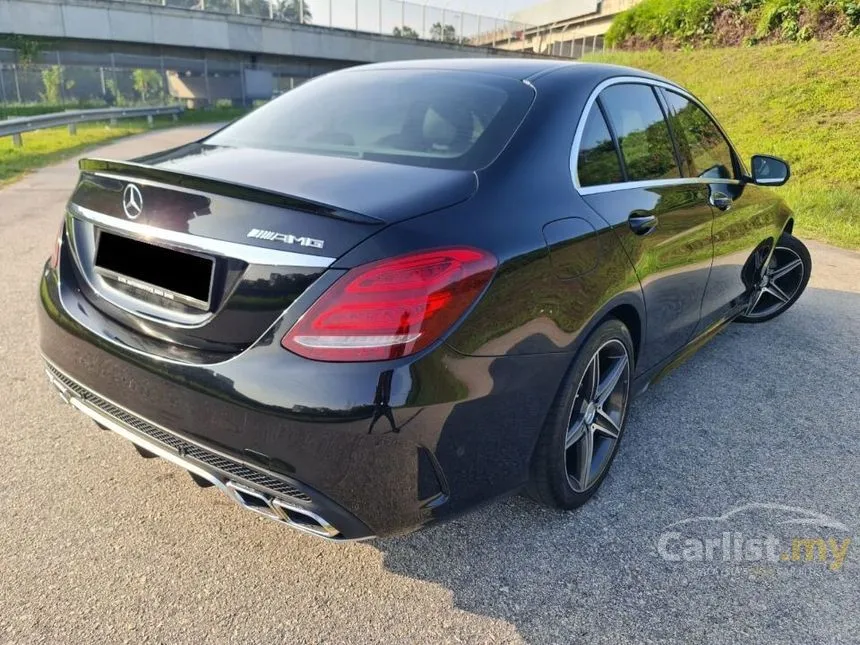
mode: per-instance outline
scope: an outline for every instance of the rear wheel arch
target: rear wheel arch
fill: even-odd
[[[596,328],[609,319],[616,319],[626,326],[632,338],[634,352],[633,357],[634,365],[643,348],[646,322],[645,305],[640,293],[629,290],[618,294],[597,311],[590,320],[581,330],[572,350],[575,355],[587,341]]]
[[[634,364],[641,352],[641,345],[643,334],[643,329],[642,318],[636,307],[628,303],[624,303],[616,306],[606,313],[597,325],[598,326],[610,318],[616,318],[626,326],[630,334],[633,342],[634,356]]]

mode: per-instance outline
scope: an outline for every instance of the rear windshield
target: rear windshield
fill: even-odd
[[[382,70],[357,70],[324,76],[309,82],[272,101],[210,137],[206,144],[303,152],[447,169],[477,170],[489,164],[500,153],[527,112],[534,98],[534,91],[523,83],[509,78],[466,72]]]

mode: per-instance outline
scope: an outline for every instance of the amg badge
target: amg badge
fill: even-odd
[[[294,244],[307,247],[322,249],[324,246],[324,241],[307,237],[298,237],[290,234],[286,234],[272,231],[258,229],[254,228],[247,233],[247,237],[252,238],[282,242],[286,244]]]

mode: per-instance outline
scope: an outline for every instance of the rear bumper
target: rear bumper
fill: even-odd
[[[148,355],[120,343],[124,331],[88,303],[71,279],[61,281],[57,272],[46,269],[40,287],[40,343],[53,381],[73,406],[136,444],[179,465],[255,510],[317,535],[339,539],[357,539],[405,532],[519,488],[527,482],[533,446],[570,359],[564,355],[465,358],[444,346],[416,358],[381,363],[341,364],[308,361],[281,349],[278,340],[285,330],[275,327],[248,350],[229,360],[212,364],[188,364]],[[290,508],[303,515],[289,516]]]
[[[48,362],[46,372],[50,382],[56,387],[62,399],[103,427],[116,433],[150,454],[164,459],[185,469],[203,486],[214,486],[241,506],[302,531],[328,539],[341,540],[350,535],[357,539],[371,537],[367,528],[330,505],[320,508],[320,495],[314,505],[309,496],[283,479],[246,466],[196,444],[190,442],[120,407],[79,384]],[[333,518],[341,529],[335,527],[325,517]],[[307,504],[298,504],[299,499]]]

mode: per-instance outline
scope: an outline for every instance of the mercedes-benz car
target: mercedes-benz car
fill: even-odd
[[[785,312],[802,294],[811,273],[810,253],[793,235],[794,215],[771,188],[789,180],[789,165],[776,157],[756,155],[748,168],[708,109],[693,94],[665,79],[635,69],[538,59],[404,61],[352,68],[314,79],[195,143],[130,161],[85,159],[40,283],[41,348],[49,377],[67,403],[131,442],[144,457],[161,457],[186,469],[200,486],[216,486],[240,505],[303,531],[339,541],[404,533],[503,495],[524,491],[553,508],[574,509],[596,493],[618,450],[632,397],[732,321],[759,323]]]

